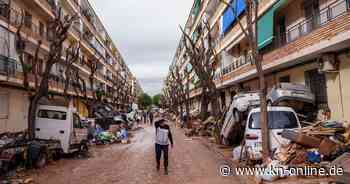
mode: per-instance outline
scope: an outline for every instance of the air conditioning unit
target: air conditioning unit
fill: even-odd
[[[331,53],[329,54],[324,54],[323,53],[322,58],[319,62],[319,72],[322,73],[333,72],[337,72],[338,68],[338,64],[336,60],[335,54]]]

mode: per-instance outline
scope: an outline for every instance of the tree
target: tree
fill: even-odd
[[[35,137],[35,117],[39,101],[44,97],[48,95],[49,91],[49,81],[51,77],[51,70],[54,65],[58,63],[62,60],[63,44],[68,36],[68,31],[73,23],[76,19],[76,16],[70,16],[68,15],[63,17],[62,14],[61,9],[58,9],[55,13],[55,17],[49,21],[48,27],[49,35],[50,42],[48,55],[45,61],[45,67],[42,73],[40,80],[35,71],[35,86],[34,90],[30,90],[30,84],[28,78],[29,67],[24,61],[24,53],[26,46],[26,42],[23,38],[22,33],[22,28],[24,24],[24,13],[22,13],[20,22],[17,28],[15,44],[17,53],[18,53],[20,62],[22,66],[24,78],[23,83],[29,94],[30,102],[28,112],[28,126],[29,138],[32,139]],[[32,63],[36,63],[31,66],[36,66],[39,60],[38,55],[40,50],[41,42],[39,39],[37,46],[35,57]]]
[[[161,94],[156,94],[158,95],[154,95],[152,101],[153,105],[158,106],[156,107],[160,107],[160,100]]]
[[[80,48],[80,44],[72,43],[70,43],[70,45],[66,50],[65,62],[64,63],[66,68],[65,73],[64,96],[68,96],[68,91],[70,83],[71,84],[73,84],[73,87],[78,96],[79,94],[79,93],[76,87],[78,86],[75,84],[79,82],[79,73],[78,71],[73,69],[73,63],[75,63],[77,62],[79,58]],[[82,89],[79,90],[82,91]]]
[[[266,96],[267,94],[267,89],[265,79],[265,74],[262,67],[262,56],[258,48],[258,26],[257,22],[258,18],[259,2],[258,0],[245,0],[246,8],[246,26],[245,28],[240,17],[236,14],[235,8],[232,4],[227,2],[224,0],[219,0],[228,6],[232,11],[236,17],[239,26],[244,35],[248,40],[248,46],[252,52],[252,56],[256,67],[257,73],[259,79],[260,97],[260,107],[261,111],[260,115],[263,146],[263,152],[265,160],[269,157],[269,134],[268,123],[267,102]]]
[[[189,109],[190,91],[189,90],[189,73],[185,68],[183,76],[180,74],[180,70],[177,65],[175,67],[171,72],[172,80],[173,78],[175,85],[176,83],[176,88],[175,88],[178,98],[181,101],[179,102],[180,108],[180,112],[181,112],[180,116],[182,117],[183,113],[183,104],[185,104],[185,111],[188,116],[190,114]],[[187,80],[186,85],[186,87],[184,83],[184,80]]]
[[[200,33],[208,32],[205,39],[202,35],[197,46],[197,40],[192,39],[180,26],[180,28],[183,33],[184,37],[185,53],[189,58],[189,62],[192,66],[195,73],[198,77],[200,86],[202,90],[201,97],[201,119],[204,120],[208,117],[208,107],[210,103],[211,105],[212,115],[217,118],[219,118],[221,113],[218,98],[219,100],[219,96],[214,80],[215,69],[214,64],[219,62],[218,53],[217,55],[215,51],[214,45],[212,45],[213,41],[211,30],[207,21],[203,21],[203,31],[200,31]]]
[[[144,93],[138,97],[138,101],[140,106],[144,109],[145,109],[149,108],[152,104],[152,97],[146,93]]]
[[[96,58],[96,52],[92,57],[87,59],[86,63],[90,71],[89,71],[90,73],[88,78],[89,80],[90,90],[92,93],[92,99],[88,98],[87,94],[85,93],[84,97],[87,104],[89,113],[89,117],[93,117],[93,106],[97,101],[97,90],[96,92],[94,88],[95,84],[95,75],[97,71],[98,67],[99,58]],[[84,61],[84,58],[83,59]]]

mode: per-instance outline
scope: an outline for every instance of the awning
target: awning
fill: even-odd
[[[280,0],[271,7],[267,12],[259,18],[258,23],[258,48],[260,49],[270,44],[272,41],[274,37],[273,32],[274,34],[274,15],[275,11],[283,5],[287,0]]]
[[[201,0],[195,0],[194,8],[193,11],[193,15],[196,16],[199,14],[201,5]]]
[[[246,8],[245,0],[232,0],[231,3],[231,4],[234,8],[236,12],[231,11],[233,10],[229,7],[227,7],[223,15],[222,24],[222,29],[223,33],[227,32],[231,27],[236,20],[236,16],[240,16],[244,11]],[[233,13],[236,13],[236,15],[235,14]]]

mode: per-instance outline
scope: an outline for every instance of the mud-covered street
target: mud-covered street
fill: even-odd
[[[130,144],[116,144],[102,147],[98,146],[91,149],[92,155],[89,159],[64,159],[50,164],[46,167],[40,170],[31,170],[29,175],[34,179],[35,183],[44,184],[74,184],[78,183],[91,184],[103,184],[122,183],[126,184],[147,183],[185,184],[190,183],[206,183],[210,184],[217,183],[223,184],[228,183],[243,183],[237,178],[220,176],[218,170],[219,163],[224,162],[214,152],[203,145],[197,140],[188,139],[184,135],[182,130],[173,127],[174,148],[169,150],[170,161],[169,175],[164,175],[163,169],[156,171],[154,147],[154,128],[150,126],[147,126],[135,132]]]

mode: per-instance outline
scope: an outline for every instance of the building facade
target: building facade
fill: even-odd
[[[18,58],[15,45],[15,34],[17,30],[19,22],[23,20],[22,34],[26,41],[24,60],[25,64],[30,64],[33,59],[39,40],[42,42],[39,53],[40,68],[48,53],[50,41],[49,33],[48,22],[53,19],[57,10],[61,9],[63,15],[77,16],[78,18],[70,28],[68,37],[64,44],[64,50],[68,48],[69,43],[74,42],[80,45],[79,61],[73,64],[74,70],[78,71],[86,86],[88,98],[92,98],[93,94],[97,91],[103,92],[103,101],[109,103],[113,103],[116,109],[124,109],[128,107],[132,104],[133,94],[130,92],[135,79],[133,75],[127,66],[116,46],[112,41],[107,31],[91,6],[88,0],[34,0],[30,1],[16,0],[0,0],[0,92],[0,132],[13,131],[20,131],[27,128],[27,115],[29,103],[28,94],[23,88],[23,70]],[[58,63],[53,66],[51,71],[53,78],[49,83],[50,93],[55,94],[55,98],[68,98],[62,96],[64,87],[64,76],[65,64]],[[84,102],[82,94],[75,94],[73,88],[74,85],[81,85],[81,83],[70,84],[68,92],[70,94],[69,103],[75,106],[82,117],[88,117],[88,110],[87,103]],[[94,86],[90,86],[89,79],[91,71],[86,62],[90,59],[95,59],[97,62],[97,70],[94,76]],[[115,81],[124,81],[120,89],[116,89]],[[33,88],[33,77],[30,72],[29,77],[30,84]]]
[[[331,110],[331,119],[341,119],[350,120],[350,103],[349,86],[346,81],[350,74],[350,0],[260,0],[259,4],[258,21],[258,43],[259,51],[263,56],[263,68],[265,72],[266,82],[269,89],[281,82],[287,82],[304,84],[311,88],[316,97],[316,104],[320,111]],[[215,52],[220,55],[220,63],[216,64],[215,82],[220,93],[220,101],[222,106],[228,106],[231,102],[234,95],[241,90],[258,90],[259,86],[254,63],[251,56],[247,41],[237,21],[237,16],[245,27],[245,0],[228,1],[237,9],[235,13],[219,0],[195,0],[189,17],[185,26],[185,30],[198,44],[200,36],[206,38],[207,32],[203,31],[203,22],[207,20],[211,29],[210,33],[214,38]],[[201,90],[196,84],[197,79],[185,53],[184,43],[182,38],[177,49],[172,65],[192,71],[190,83],[192,110],[198,109]]]

